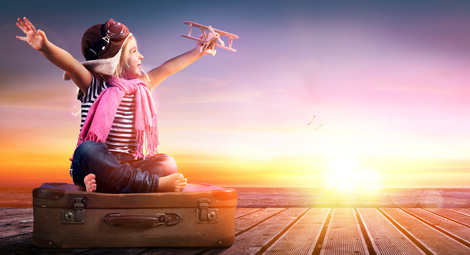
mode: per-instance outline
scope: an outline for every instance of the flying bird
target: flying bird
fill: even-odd
[[[316,116],[314,115],[312,119],[309,123],[306,124],[309,125],[312,123]]]

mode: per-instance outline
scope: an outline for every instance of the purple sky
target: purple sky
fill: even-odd
[[[90,26],[112,18],[127,25],[138,41],[139,49],[144,56],[143,67],[148,70],[193,47],[195,42],[178,36],[187,32],[186,20],[208,25],[239,35],[233,46],[238,52],[234,53],[220,49],[215,57],[208,56],[163,82],[153,95],[158,101],[162,150],[174,155],[205,155],[209,163],[228,156],[238,160],[246,172],[251,163],[250,171],[283,175],[280,165],[293,168],[292,176],[303,177],[321,175],[331,160],[338,157],[354,158],[361,166],[386,175],[410,173],[417,175],[434,174],[455,174],[442,186],[467,186],[470,169],[470,85],[470,3],[463,1],[391,1],[387,4],[361,0],[361,4],[345,1],[234,1],[227,3],[208,1],[176,1],[165,3],[114,1],[112,5],[85,1],[69,3],[60,0],[28,3],[8,4],[0,12],[0,27],[2,41],[0,67],[0,131],[3,136],[23,142],[19,144],[3,138],[4,148],[16,157],[39,150],[44,143],[67,150],[73,150],[79,123],[71,114],[78,101],[74,100],[76,89],[72,83],[60,81],[61,72],[26,44],[14,38],[22,33],[15,25],[16,18],[26,16],[56,44],[65,49],[81,61],[80,42],[83,32]],[[3,155],[0,171],[16,165]],[[439,177],[431,177],[419,185],[439,185]],[[284,185],[283,181],[273,177],[268,184]],[[298,177],[289,177],[294,184]],[[311,125],[306,124],[316,115]],[[389,185],[399,185],[390,180]],[[258,177],[247,175],[250,180]],[[58,153],[50,148],[49,153]]]

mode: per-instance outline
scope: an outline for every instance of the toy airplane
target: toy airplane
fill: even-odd
[[[188,21],[184,21],[183,23],[189,25],[188,31],[188,35],[181,35],[183,37],[198,41],[202,43],[204,47],[201,47],[201,51],[206,50],[214,55],[215,53],[214,47],[218,47],[224,49],[234,52],[238,51],[232,48],[233,39],[238,39],[240,38],[236,35],[222,31],[217,29],[213,29],[211,26],[207,26]],[[201,29],[202,34],[202,38],[198,38],[191,35],[193,26]],[[222,35],[229,37],[228,47],[226,47],[224,41],[219,37]],[[206,31],[208,29],[209,33]]]

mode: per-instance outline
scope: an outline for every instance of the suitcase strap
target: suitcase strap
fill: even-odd
[[[157,226],[161,226],[163,225],[168,226],[172,226],[178,224],[182,218],[179,214],[175,213],[170,213],[158,214],[150,216],[138,215],[121,215],[118,213],[110,213],[103,218],[103,221],[107,224],[111,226],[126,225],[136,225],[140,226],[144,225]]]

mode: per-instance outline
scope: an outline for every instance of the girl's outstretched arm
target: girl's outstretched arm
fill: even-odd
[[[201,52],[199,48],[201,44],[200,43],[193,49],[189,51],[167,61],[160,66],[151,70],[148,74],[151,81],[151,89],[156,87],[164,80],[170,75],[175,73],[183,69],[188,66],[207,53],[203,51]]]
[[[36,30],[33,24],[25,17],[23,22],[19,17],[16,25],[27,35],[23,37],[19,36],[15,38],[26,42],[34,49],[39,51],[51,62],[58,67],[67,72],[70,77],[83,93],[86,94],[92,79],[92,74],[78,61],[74,57],[64,50],[58,47],[49,41],[48,40],[44,32],[40,30]]]

